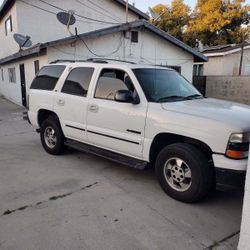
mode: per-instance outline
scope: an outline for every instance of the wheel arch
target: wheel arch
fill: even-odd
[[[52,116],[53,117],[59,120],[59,119],[56,113],[50,110],[44,109],[40,109],[38,112],[37,121],[40,128],[41,126],[43,121],[47,119],[47,118]]]
[[[149,154],[149,159],[152,164],[154,164],[157,157],[160,151],[165,147],[172,144],[177,143],[185,143],[190,144],[198,148],[199,149],[207,156],[208,160],[212,160],[212,156],[213,152],[211,148],[205,143],[199,140],[181,135],[179,135],[171,133],[158,133],[154,138],[151,144]]]

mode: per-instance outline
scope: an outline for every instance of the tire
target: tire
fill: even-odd
[[[190,203],[196,202],[200,200],[206,196],[213,190],[215,183],[215,179],[214,170],[205,154],[195,147],[191,145],[183,143],[179,143],[171,145],[164,147],[157,157],[156,161],[155,166],[156,175],[163,190],[170,196],[175,199],[183,202]]]
[[[40,136],[41,142],[46,152],[53,155],[58,155],[62,154],[65,148],[64,144],[65,140],[58,118],[53,116],[51,116],[42,122]],[[48,134],[50,133],[50,139],[48,135]]]

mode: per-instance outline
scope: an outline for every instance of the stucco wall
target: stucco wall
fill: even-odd
[[[64,25],[60,24],[56,17],[56,13],[63,11],[36,0],[26,0],[27,5],[21,1],[16,1],[16,3],[0,22],[0,58],[2,58],[12,54],[18,52],[19,48],[13,38],[13,33],[18,33],[30,36],[33,44],[42,43],[70,36]],[[60,6],[60,8],[67,10],[74,10],[77,14],[94,19],[98,19],[104,22],[111,22],[104,24],[106,23],[97,22],[78,17],[77,18],[76,24],[71,27],[72,32],[74,32],[76,26],[78,29],[78,33],[84,33],[89,31],[103,28],[125,22],[126,18],[125,9],[126,8],[112,0],[95,0],[94,3],[97,4],[107,11],[101,9],[84,0],[75,1],[59,0],[50,0],[49,3],[55,6]],[[5,34],[5,21],[11,14],[13,30],[12,33],[7,36]],[[128,21],[133,21],[138,19],[138,15],[130,11],[129,10]],[[34,5],[40,7],[41,9],[36,8],[29,5],[28,4]]]
[[[5,16],[1,21],[0,24],[0,58],[2,58],[11,54],[18,52],[19,48],[19,47],[16,43],[13,38],[13,34],[18,32],[18,25],[16,11],[16,6],[14,5],[8,12]],[[13,29],[12,33],[11,33],[6,36],[5,31],[5,21],[11,16],[12,18],[12,25]]]
[[[24,63],[25,67],[26,86],[26,90],[28,95],[28,90],[33,79],[35,75],[34,61],[39,59],[40,68],[44,65],[48,63],[48,61],[47,56],[40,56],[42,57],[38,57],[22,61],[20,61],[17,63],[10,64],[6,65],[0,67],[0,93],[8,99],[20,105],[22,104],[21,90],[20,75],[19,65]],[[9,68],[15,68],[16,74],[16,83],[13,83],[9,82],[9,78],[8,71]],[[4,75],[4,81],[2,81],[1,76],[1,69],[3,69]]]
[[[248,76],[208,76],[207,79],[206,96],[238,102],[250,105],[250,77]]]
[[[127,39],[123,39],[122,34],[120,33],[103,36],[101,38],[89,39],[85,39],[85,41],[94,53],[106,58],[125,60],[131,61],[142,64],[149,64],[153,65],[155,64],[165,66],[180,66],[182,75],[192,82],[193,61],[193,57],[192,55],[151,33],[144,30],[139,30],[139,43],[131,43],[129,36],[130,36],[129,31],[126,35]],[[48,59],[50,62],[58,59],[71,59],[82,60],[95,57],[97,57],[89,52],[84,44],[79,40],[75,45],[71,44],[53,47],[48,48]]]
[[[213,75],[218,75],[227,76],[238,75],[240,62],[241,52],[239,51],[235,53],[222,56],[209,57],[209,61],[204,64],[204,75],[210,76]],[[245,49],[244,51],[243,60],[242,75],[250,75],[250,49]]]
[[[110,24],[106,24],[82,18],[76,16],[77,21],[76,21],[75,25],[71,26],[71,31],[74,33],[76,26],[78,29],[78,34],[111,26],[124,22],[126,18],[125,13],[125,7],[124,7],[112,0],[98,0],[92,1],[96,4],[107,10],[106,12],[99,8],[84,0],[76,0],[72,1],[62,0],[50,0],[49,3],[55,6],[60,6],[60,8],[67,10],[73,10],[76,14],[103,21],[110,22]],[[34,44],[46,42],[70,36],[65,26],[58,22],[55,14],[46,12],[28,5],[20,1],[17,1],[17,17],[19,24],[19,33],[30,35]],[[26,0],[25,2],[35,5],[52,12],[57,13],[63,11],[43,3],[37,0]],[[130,11],[129,14],[129,21],[133,21],[138,19],[137,15]],[[112,16],[108,17],[104,15]]]

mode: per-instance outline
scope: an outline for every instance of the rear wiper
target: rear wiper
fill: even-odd
[[[167,101],[170,100],[175,99],[179,99],[183,100],[188,99],[184,96],[173,95],[171,96],[163,97],[157,100],[157,102]]]

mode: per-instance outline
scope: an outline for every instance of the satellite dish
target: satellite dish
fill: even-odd
[[[75,16],[74,18],[74,12],[72,11],[68,11],[70,12],[59,12],[57,15],[57,17],[58,21],[64,25],[66,25],[68,27],[74,24],[75,24],[76,20]]]
[[[16,41],[20,48],[20,49],[24,47],[27,48],[32,46],[32,43],[29,36],[24,36],[20,34],[15,33],[13,36],[15,41]]]
[[[160,21],[161,16],[157,13],[151,8],[150,7],[148,8],[150,13],[153,18],[154,19]]]

